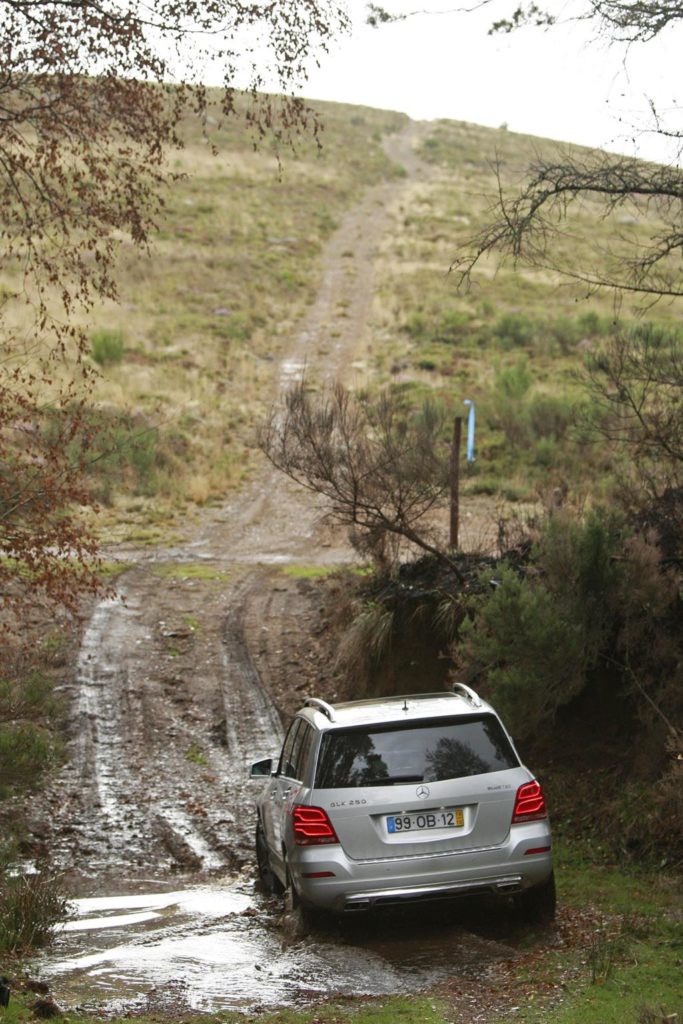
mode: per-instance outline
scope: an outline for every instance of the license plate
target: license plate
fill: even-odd
[[[464,826],[464,814],[462,808],[443,808],[420,812],[416,812],[390,816],[386,817],[387,830],[391,834],[437,829],[459,828]]]

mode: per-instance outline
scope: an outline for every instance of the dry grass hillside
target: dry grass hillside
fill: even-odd
[[[302,313],[317,291],[323,246],[341,217],[367,186],[406,173],[387,157],[381,142],[409,123],[405,115],[346,105],[314,103],[324,125],[321,150],[311,138],[278,157],[266,139],[256,150],[248,132],[237,120],[221,127],[210,119],[208,138],[194,122],[185,124],[185,148],[170,156],[170,170],[180,176],[169,187],[149,256],[123,246],[119,274],[120,303],[95,308],[87,323],[92,359],[100,374],[89,415],[101,431],[102,459],[93,466],[92,488],[102,507],[101,520],[106,537],[154,541],[196,506],[223,500],[254,464],[254,428],[277,393],[277,365]],[[379,247],[370,357],[363,385],[388,384],[416,397],[429,390],[461,412],[464,398],[476,399],[478,412],[477,461],[468,469],[463,488],[471,494],[537,501],[540,490],[608,488],[609,466],[594,455],[586,473],[585,453],[569,429],[582,393],[575,376],[585,355],[610,331],[616,315],[627,320],[638,311],[614,307],[608,297],[588,297],[556,276],[483,264],[464,293],[448,270],[458,245],[484,221],[496,183],[494,162],[508,182],[518,181],[535,153],[555,145],[542,140],[458,122],[443,121],[421,126],[419,153],[424,167],[392,211],[393,227]],[[572,259],[581,259],[582,239],[609,240],[618,232],[638,239],[648,214],[625,223],[601,219],[599,208],[584,204],[579,213],[581,232],[566,233],[561,244]],[[680,307],[660,305],[653,314],[668,324],[680,317]],[[9,296],[16,282],[0,282]]]

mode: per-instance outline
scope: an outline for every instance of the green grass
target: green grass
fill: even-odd
[[[125,349],[123,333],[117,330],[100,329],[91,335],[91,354],[94,361],[103,367],[108,365],[120,363],[123,358]]]
[[[230,573],[219,569],[214,565],[206,563],[159,563],[153,567],[153,574],[159,577],[181,580],[187,579],[211,581],[212,580],[223,581],[230,578]],[[188,621],[187,623],[191,629],[197,628]]]
[[[246,1020],[260,1024],[444,1024],[448,1017],[440,1000],[425,996],[366,1000],[360,1001],[348,999],[306,1010],[284,1010],[262,1014],[250,1014],[247,1018],[241,1013],[225,1013],[196,1016],[174,1014],[173,1019],[184,1024],[206,1024],[207,1020],[220,1024],[242,1024]],[[0,1011],[0,1020],[5,1024],[22,1024],[36,1019],[30,1006],[36,1001],[31,993],[14,990],[9,1007]],[[139,1024],[158,1024],[159,1016],[149,1017],[141,1016],[135,1017]],[[76,1019],[84,1024],[101,1020],[79,1012]],[[124,1019],[112,1017],[109,1024],[123,1024]]]
[[[201,747],[196,743],[193,742],[185,753],[185,756],[188,761],[199,766],[206,766],[208,762],[205,754]]]
[[[106,581],[117,578],[135,565],[131,562],[109,561],[105,560],[98,565],[97,573],[99,577]]]
[[[602,851],[555,843],[559,904],[568,909],[578,931],[569,950],[551,951],[524,969],[524,989],[541,996],[522,1003],[513,1016],[503,1014],[495,1019],[502,1024],[512,1019],[532,1024],[652,1024],[669,1015],[683,1012],[683,928],[681,924],[683,905],[680,879],[651,870],[628,869],[602,862]],[[543,999],[543,991],[561,992],[561,1002],[554,1006]],[[661,1015],[648,1018],[647,1011]]]
[[[281,568],[281,572],[288,577],[297,578],[319,578],[328,576],[338,571],[338,566],[310,565],[286,565]]]

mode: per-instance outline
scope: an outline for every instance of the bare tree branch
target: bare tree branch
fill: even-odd
[[[303,381],[285,394],[282,408],[275,408],[260,433],[259,444],[273,465],[302,486],[326,499],[330,517],[340,524],[358,528],[366,535],[378,539],[388,534],[403,538],[445,563],[462,583],[462,574],[450,556],[428,538],[427,532],[417,524],[444,499],[448,487],[446,450],[443,444],[443,417],[436,407],[428,403],[418,411],[405,409],[396,397],[386,392],[374,400],[365,395],[353,396],[339,384],[318,396],[311,395]]]

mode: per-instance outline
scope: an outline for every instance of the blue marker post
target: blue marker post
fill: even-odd
[[[471,463],[475,461],[474,450],[475,428],[475,402],[472,400],[464,400],[464,405],[469,407],[467,444],[466,457],[468,462]]]

